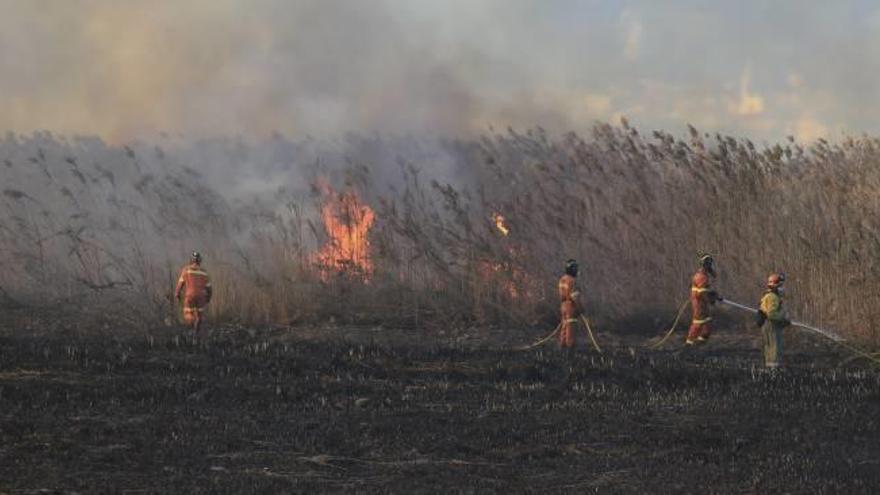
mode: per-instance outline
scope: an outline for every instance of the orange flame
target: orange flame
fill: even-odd
[[[504,262],[495,262],[487,260],[482,260],[479,265],[479,272],[482,283],[491,284],[495,285],[505,294],[512,299],[520,299],[521,292],[517,286],[518,279],[522,278],[519,271],[513,268],[510,263]]]
[[[372,275],[374,268],[370,255],[369,232],[375,220],[375,212],[367,205],[362,203],[354,192],[336,193],[328,184],[317,184],[322,191],[321,218],[329,238],[327,243],[316,254],[316,263],[321,270],[321,278],[327,281],[333,272],[339,274],[343,273],[360,277],[367,281]]]
[[[496,227],[501,234],[505,236],[509,235],[510,231],[506,225],[504,216],[498,213],[494,213],[492,217]]]

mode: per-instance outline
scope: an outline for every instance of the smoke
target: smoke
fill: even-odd
[[[0,129],[23,133],[44,129],[63,134],[95,134],[116,143],[149,138],[162,132],[194,138],[222,135],[265,137],[276,131],[289,136],[339,136],[347,132],[471,136],[493,128],[542,126],[552,131],[589,130],[595,121],[608,121],[624,114],[641,127],[683,130],[688,121],[703,129],[777,141],[809,119],[814,123],[803,137],[814,137],[816,130],[878,131],[868,102],[877,101],[876,51],[880,10],[857,1],[848,7],[816,2],[746,2],[708,7],[684,0],[658,5],[654,2],[487,0],[482,1],[334,0],[292,1],[282,0],[129,0],[4,0],[0,32]],[[762,97],[763,113],[731,111],[728,101],[741,99],[739,80],[745,64],[750,63],[750,91]]]
[[[595,120],[610,117],[606,96],[590,86],[566,84],[568,69],[575,67],[577,41],[561,37],[536,3],[491,1],[474,4],[460,0],[438,4],[384,0],[369,2],[332,0],[293,2],[278,0],[204,0],[137,2],[86,0],[74,2],[8,1],[0,24],[0,88],[5,96],[0,103],[0,127],[23,133],[44,129],[66,134],[97,134],[116,143],[164,132],[200,137],[220,135],[266,136],[276,131],[288,135],[338,136],[346,132],[417,133],[463,136],[484,132],[491,127],[541,125],[554,130],[588,129]],[[544,52],[553,44],[568,44],[562,57],[547,61]]]
[[[277,130],[286,134],[339,134],[350,130],[399,132],[432,131],[453,134],[472,130],[481,111],[474,90],[464,80],[469,65],[456,56],[443,57],[445,45],[414,37],[413,26],[395,15],[395,6],[380,2],[344,2],[336,0],[313,2],[204,0],[143,2],[80,1],[76,2],[6,2],[0,33],[4,57],[0,58],[0,83],[4,97],[0,105],[3,126],[21,133],[43,128],[62,133],[95,133],[117,142],[163,131],[198,136],[239,134],[265,136]]]

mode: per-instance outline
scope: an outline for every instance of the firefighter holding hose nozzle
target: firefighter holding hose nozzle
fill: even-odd
[[[767,288],[761,300],[756,322],[762,331],[765,366],[770,369],[779,368],[782,364],[783,340],[783,330],[792,324],[783,306],[784,281],[785,277],[783,272],[769,274],[767,282]]]
[[[203,313],[212,296],[212,288],[210,279],[207,273],[201,265],[202,257],[199,252],[192,252],[190,259],[190,263],[183,268],[180,274],[175,291],[175,298],[183,304],[183,319],[185,324],[194,330],[194,334],[197,336],[203,321]]]
[[[685,343],[689,345],[701,344],[707,341],[711,333],[711,306],[724,299],[711,287],[711,282],[716,276],[714,265],[714,259],[709,253],[701,253],[698,258],[699,266],[692,279],[690,299],[692,310],[692,322]]]

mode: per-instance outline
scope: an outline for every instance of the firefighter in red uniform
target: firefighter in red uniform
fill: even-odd
[[[711,306],[717,302],[723,300],[716,291],[711,288],[711,279],[715,279],[714,260],[710,254],[702,254],[699,258],[699,267],[693,277],[690,298],[692,310],[692,322],[686,340],[687,346],[706,342],[711,334]]]
[[[193,252],[189,264],[182,269],[176,286],[175,295],[176,299],[182,302],[183,308],[183,317],[185,324],[193,329],[197,335],[203,321],[203,313],[212,296],[212,288],[209,276],[201,265],[202,258],[199,252]]]
[[[558,288],[561,305],[560,304],[561,323],[560,321],[559,343],[560,349],[573,349],[575,344],[575,329],[577,322],[577,317],[581,311],[577,300],[579,295],[576,283],[576,278],[578,274],[578,265],[575,260],[569,259],[566,263],[565,268],[565,272],[560,279],[558,284]]]

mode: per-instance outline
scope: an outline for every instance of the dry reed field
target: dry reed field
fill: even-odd
[[[340,321],[439,327],[476,324],[517,324],[543,328],[555,320],[555,280],[566,257],[580,259],[588,313],[602,326],[619,331],[654,332],[651,322],[666,320],[686,297],[696,251],[713,251],[720,266],[719,291],[733,300],[754,304],[769,270],[784,270],[789,276],[790,307],[794,316],[865,342],[877,342],[878,281],[880,141],[869,136],[803,145],[792,142],[758,146],[745,139],[705,135],[692,128],[686,140],[659,131],[645,137],[624,121],[618,126],[596,125],[591,136],[549,136],[540,129],[487,136],[480,140],[428,142],[414,138],[374,138],[351,136],[336,142],[293,142],[278,136],[262,144],[222,139],[188,144],[109,146],[96,139],[8,135],[0,144],[2,190],[0,222],[0,294],[8,302],[50,304],[66,302],[118,312],[136,322],[175,319],[170,293],[177,271],[191,249],[202,250],[218,291],[209,314],[213,320],[264,323]],[[264,184],[248,188],[254,178],[235,175],[246,164]]]
[[[796,319],[835,330],[869,353],[880,343],[877,322],[880,176],[880,139],[861,137],[830,143],[756,145],[747,140],[691,132],[684,140],[659,131],[645,137],[625,122],[597,126],[589,136],[509,131],[466,142],[350,136],[334,141],[291,141],[280,136],[258,143],[232,139],[111,146],[96,139],[6,135],[0,146],[0,493],[521,493],[873,493],[877,486],[879,377],[875,365],[809,333],[788,333],[785,370],[765,372],[750,316],[719,308],[715,336],[699,349],[682,348],[680,333],[661,347],[653,347],[687,296],[697,250],[713,251],[719,264],[718,290],[729,299],[755,305],[769,270],[786,270],[791,312]],[[516,351],[552,330],[558,319],[556,284],[565,258],[580,259],[586,307],[605,353],[593,352],[582,332],[574,355],[557,352],[553,345]],[[172,294],[178,271],[194,248],[202,252],[215,289],[204,337],[194,343],[180,325]]]

